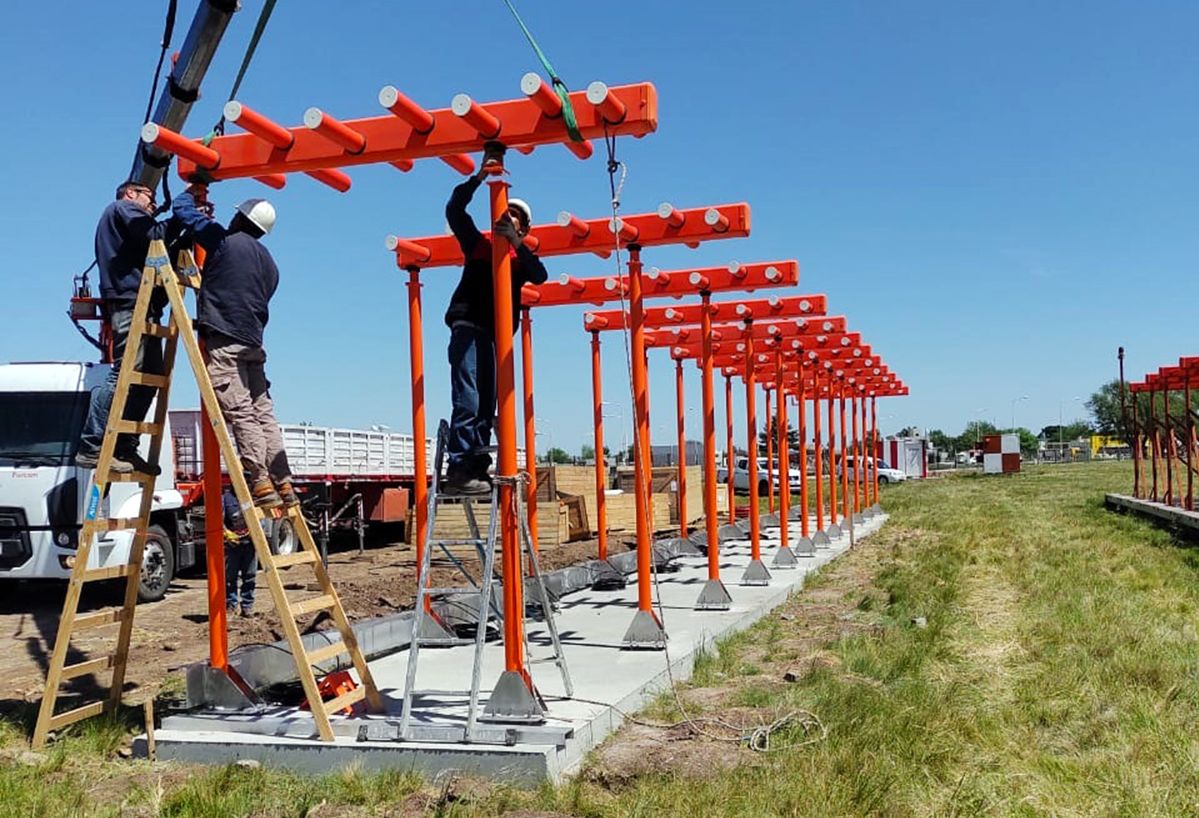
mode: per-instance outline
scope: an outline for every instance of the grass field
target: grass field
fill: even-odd
[[[720,816],[1199,815],[1199,635],[1199,553],[1159,530],[1102,509],[1102,492],[1127,489],[1132,473],[1123,463],[1032,468],[1016,477],[966,476],[903,484],[883,493],[889,525],[834,564],[781,610],[702,659],[694,678],[678,698],[664,696],[645,717],[671,726],[631,725],[603,747],[571,783],[530,792],[458,781],[431,786],[404,775],[370,776],[349,771],[311,780],[259,769],[198,769],[117,759],[128,732],[120,723],[90,725],[62,739],[42,757],[19,759],[26,726],[9,722],[3,733],[6,760],[0,770],[0,814],[18,816],[306,816],[439,815]],[[771,735],[772,752],[755,752],[725,738],[793,712],[797,718]],[[691,721],[680,724],[680,701]]]

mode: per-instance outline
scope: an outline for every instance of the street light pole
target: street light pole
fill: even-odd
[[[1011,428],[1014,432],[1016,428],[1014,417],[1016,403],[1029,399],[1029,395],[1024,395],[1011,400]]]

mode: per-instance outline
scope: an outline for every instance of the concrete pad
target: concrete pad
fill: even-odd
[[[777,571],[766,586],[735,585],[751,560],[748,540],[731,541],[720,546],[721,573],[733,602],[727,610],[695,610],[696,598],[707,581],[706,557],[689,555],[678,560],[679,570],[657,575],[661,618],[669,639],[665,650],[626,650],[621,642],[637,611],[636,582],[621,590],[581,591],[561,598],[557,622],[574,688],[574,697],[567,700],[562,680],[554,664],[536,664],[530,668],[546,709],[544,724],[481,725],[480,743],[462,744],[467,712],[466,699],[449,692],[468,688],[473,652],[470,646],[422,650],[417,687],[436,691],[414,701],[413,726],[421,740],[399,741],[397,733],[408,655],[406,651],[372,661],[370,666],[388,706],[388,714],[333,718],[335,742],[318,741],[310,714],[296,708],[274,707],[261,714],[198,712],[166,716],[156,736],[158,758],[205,763],[225,763],[250,758],[274,766],[324,774],[351,763],[368,770],[404,767],[431,776],[448,769],[526,785],[558,779],[578,768],[586,754],[621,724],[625,715],[639,709],[675,682],[689,678],[697,653],[710,649],[716,640],[752,625],[802,587],[805,575],[847,551],[849,538],[843,537],[829,548],[797,559],[796,570]],[[494,688],[503,670],[503,647],[498,642],[487,644],[482,662],[485,692]],[[550,656],[549,633],[542,622],[528,621],[531,659]],[[779,545],[779,529],[766,529],[761,540],[763,559],[772,559]],[[886,518],[880,515],[855,528],[855,540],[877,532]],[[134,747],[144,753],[144,739]]]

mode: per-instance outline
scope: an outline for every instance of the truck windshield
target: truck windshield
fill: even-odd
[[[0,465],[68,465],[74,458],[90,400],[89,392],[16,392],[0,394]]]

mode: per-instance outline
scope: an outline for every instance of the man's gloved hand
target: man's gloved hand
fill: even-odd
[[[513,221],[509,216],[505,215],[496,222],[493,228],[493,233],[506,239],[511,245],[515,246],[519,245],[521,240],[516,226]]]
[[[206,184],[193,182],[186,187],[186,192],[192,196],[196,204],[197,209],[210,218],[214,218],[214,205],[207,197],[208,187]]]

